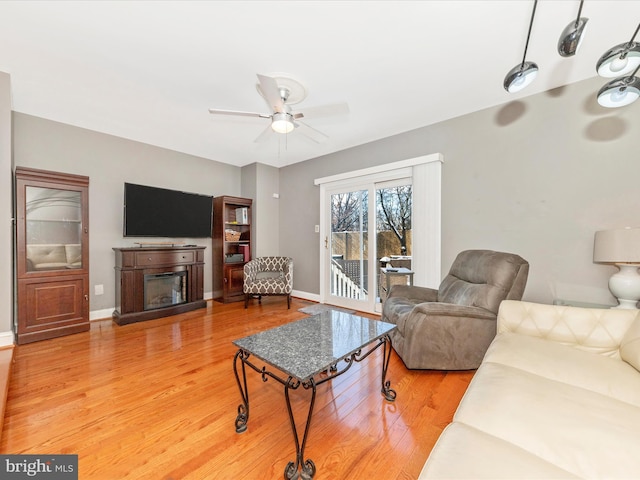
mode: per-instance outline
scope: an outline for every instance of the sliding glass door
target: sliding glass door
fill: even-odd
[[[362,180],[327,188],[323,200],[327,214],[323,225],[325,233],[324,283],[326,295],[325,302],[330,304],[362,311],[380,311],[380,288],[381,268],[386,266],[393,259],[404,266],[411,267],[411,234],[412,194],[411,179],[406,177],[387,181]]]
[[[441,280],[440,262],[441,174],[442,155],[437,153],[317,179],[313,182],[320,187],[320,302],[371,313],[380,312],[385,293],[380,284],[385,285],[412,281],[416,285],[437,288]],[[407,269],[384,276],[383,268]]]

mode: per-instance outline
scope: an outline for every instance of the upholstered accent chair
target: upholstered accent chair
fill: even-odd
[[[524,292],[530,264],[518,255],[487,250],[469,250],[460,252],[438,289],[404,285],[393,285],[383,306],[382,320],[398,326],[390,335],[393,347],[409,369],[460,370],[469,370],[478,368],[490,343],[496,335],[496,321],[499,305],[504,300],[520,300]]]
[[[258,297],[260,303],[262,296],[271,295],[285,295],[287,298],[287,307],[290,308],[290,301],[293,284],[293,259],[288,257],[281,257],[270,256],[256,258],[244,264],[244,271],[243,290],[245,297],[245,308],[248,308],[249,298]]]

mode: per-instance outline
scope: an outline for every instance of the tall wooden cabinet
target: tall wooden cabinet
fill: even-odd
[[[252,209],[252,199],[229,196],[222,196],[213,198],[213,226],[212,239],[213,299],[225,303],[244,301],[243,288],[243,268],[245,263],[250,260],[252,247],[251,235]]]
[[[16,221],[17,324],[17,343],[22,344],[89,330],[89,264],[88,177],[21,167],[15,169]]]

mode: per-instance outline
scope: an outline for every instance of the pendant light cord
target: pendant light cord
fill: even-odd
[[[638,26],[635,31],[631,39],[628,43],[628,47],[631,47],[632,43],[634,42],[635,38],[637,35],[640,29],[640,24],[639,22]]]
[[[575,24],[575,27],[578,27],[581,13],[584,1],[585,0],[581,0]]]
[[[532,28],[532,26],[535,14],[537,4],[537,0],[534,0],[534,4],[531,17],[529,28],[526,41],[524,53],[523,58],[521,65],[523,67],[525,63],[528,46]]]
[[[629,75],[624,77],[621,79],[622,83],[623,84],[616,87],[618,88],[620,92],[621,92],[627,89],[626,88],[636,80],[637,80],[635,76],[638,71],[640,68],[640,63],[635,69],[634,71],[629,74]]]

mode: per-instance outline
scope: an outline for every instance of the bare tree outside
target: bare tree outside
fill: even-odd
[[[412,227],[411,219],[412,211],[412,185],[404,185],[376,190],[377,202],[376,210],[377,232],[390,231],[398,240],[401,247],[401,253],[407,253],[408,233]],[[368,225],[366,210],[368,195],[367,190],[332,194],[331,217],[331,232],[350,232],[367,231]],[[360,223],[360,214],[362,208],[365,213],[362,227]]]
[[[401,186],[381,189],[376,190],[377,200],[377,226],[378,232],[385,231],[391,231],[399,241],[401,246],[401,253],[406,254],[407,250],[408,233],[411,229],[412,199],[412,185]]]
[[[361,191],[356,191],[331,195],[332,202],[331,209],[331,232],[343,232],[360,231],[360,211],[364,206],[364,224],[361,231],[367,231],[367,223],[366,207],[368,199],[368,192],[365,190]]]
[[[368,236],[369,190],[363,190],[331,194],[331,250],[332,262],[331,291],[333,295],[357,299],[367,299],[369,271],[374,268],[377,289],[377,275],[379,263],[371,267],[368,262]],[[376,251],[379,260],[385,257],[399,254],[410,258],[400,260],[411,262],[411,249],[412,185],[401,185],[392,187],[375,189]]]

